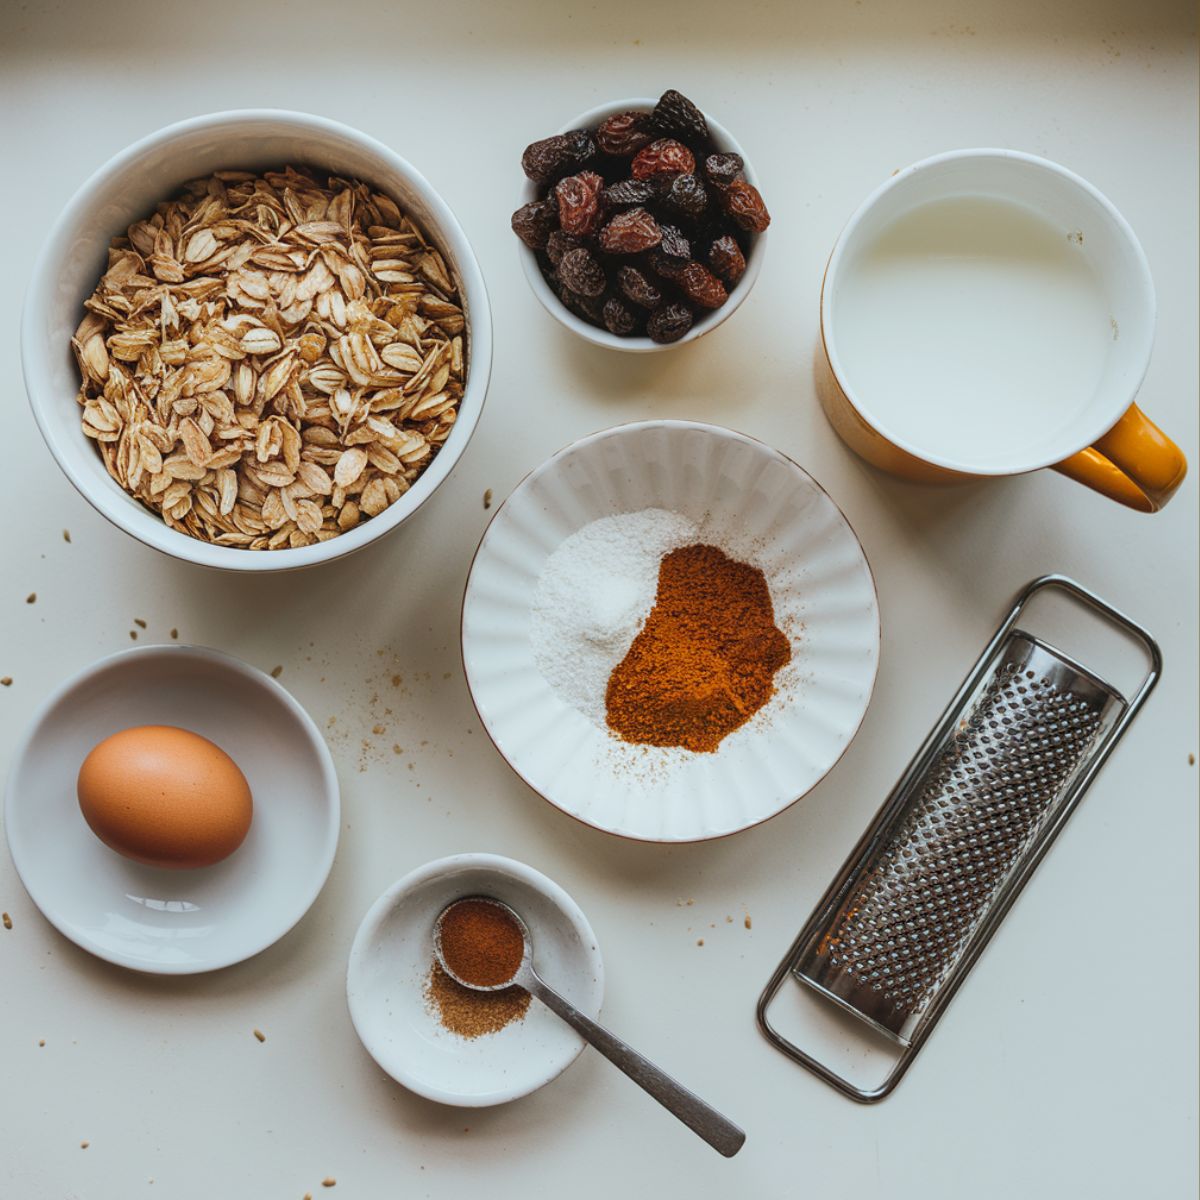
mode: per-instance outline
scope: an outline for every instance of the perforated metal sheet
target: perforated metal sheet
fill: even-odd
[[[1111,689],[1030,636],[1014,630],[998,653],[995,665],[963,706],[962,716],[911,789],[895,820],[867,847],[840,905],[794,968],[798,977],[904,1044],[971,939],[993,900],[1038,836],[1110,717],[1124,708],[1124,701]]]

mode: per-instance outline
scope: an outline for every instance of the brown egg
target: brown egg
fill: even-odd
[[[253,816],[250,786],[234,761],[219,747],[204,737],[177,727],[152,725],[130,728],[106,738],[89,753],[80,769],[76,788],[81,810],[92,831],[111,849],[138,862],[159,867],[194,868],[212,865],[233,853],[245,838]]]

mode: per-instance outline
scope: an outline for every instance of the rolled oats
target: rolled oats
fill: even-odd
[[[112,242],[105,270],[72,341],[81,374],[81,422],[117,483],[177,530],[215,544],[258,550],[305,546],[334,537],[393,505],[427,467],[454,427],[466,377],[465,323],[458,291],[441,254],[392,200],[360,182],[330,176],[324,184],[306,170],[289,167],[259,176],[229,170],[195,182]]]

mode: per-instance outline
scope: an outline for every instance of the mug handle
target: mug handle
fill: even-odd
[[[1132,404],[1111,429],[1091,446],[1054,465],[1052,469],[1118,502],[1142,512],[1157,512],[1167,504],[1186,476],[1188,462],[1179,447],[1152,422],[1136,405]]]

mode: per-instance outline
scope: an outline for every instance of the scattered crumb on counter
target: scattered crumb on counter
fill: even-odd
[[[399,745],[394,743],[392,746],[392,750],[393,754],[399,756],[403,754],[403,748]]]
[[[62,529],[62,535],[64,542],[71,544],[71,537],[70,533],[68,529]]]
[[[37,598],[36,592],[31,592],[27,597],[25,602],[28,604],[32,604],[36,602]]]
[[[483,497],[483,506],[485,510],[490,509],[493,497],[493,492],[491,488],[485,490]]]
[[[386,728],[384,725],[376,723],[372,728],[372,733],[377,736],[381,735],[387,732]]]
[[[45,1039],[39,1039],[38,1046],[43,1048],[47,1045]]]
[[[265,1042],[266,1038],[264,1033],[259,1028],[253,1028],[253,1035],[260,1043]]]
[[[697,940],[697,946],[702,947],[705,945],[703,937]]]
[[[752,921],[750,915],[747,914],[744,919],[744,925],[745,929],[750,930],[752,927]]]
[[[725,919],[726,923],[733,923],[733,918],[731,915],[727,915]]]
[[[1194,753],[1188,753],[1188,766],[1194,766],[1196,762],[1196,758]],[[6,685],[12,681],[10,680],[0,680],[0,683],[5,683]]]
[[[313,1200],[311,1191],[304,1194],[303,1200]]]
[[[80,1142],[80,1148],[86,1150],[90,1145],[89,1141],[85,1140]]]
[[[143,630],[147,629],[147,622],[143,619],[136,617],[132,620],[139,629]]]
[[[2,922],[3,926],[6,930],[11,930],[13,926],[12,918],[8,912],[3,912],[0,916],[0,922]]]
[[[269,672],[272,678],[278,679],[282,673],[283,669],[283,665],[277,665]]]
[[[5,676],[0,679],[0,686],[8,687],[12,686],[13,680],[11,676]]]
[[[129,633],[131,640],[136,640],[138,636],[137,630],[130,630]]]
[[[177,640],[179,636],[178,629],[173,627],[170,631],[170,636],[173,640]]]
[[[326,1177],[322,1182],[321,1187],[330,1188],[336,1186],[336,1179],[332,1177]]]

